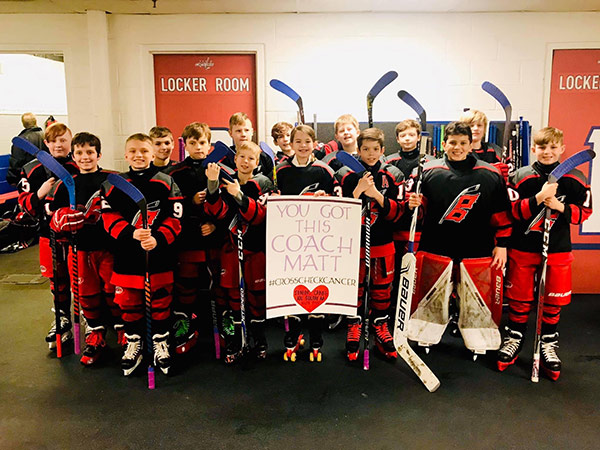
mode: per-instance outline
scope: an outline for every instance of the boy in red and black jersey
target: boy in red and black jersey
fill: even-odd
[[[294,152],[291,146],[291,140],[290,138],[293,125],[287,122],[279,122],[272,126],[271,134],[274,143],[279,149],[276,154],[275,163],[278,164],[287,158],[291,158],[294,156]]]
[[[375,330],[377,347],[387,358],[396,358],[397,354],[388,326],[391,290],[394,274],[394,244],[393,240],[394,222],[398,222],[404,211],[404,194],[403,190],[404,178],[402,172],[397,168],[380,160],[384,153],[384,134],[380,129],[370,128],[361,132],[358,138],[358,153],[365,172],[361,176],[344,166],[335,174],[342,187],[343,196],[361,198],[364,203],[369,202],[371,230],[370,252],[371,258],[370,273],[370,286],[366,286],[366,274],[364,240],[364,227],[363,231],[359,277],[358,307],[361,312],[364,290],[368,289],[370,301],[370,312]],[[357,359],[361,333],[361,316],[348,318],[348,330],[346,344],[347,355],[350,361]]]
[[[537,161],[516,171],[509,179],[509,193],[512,201],[513,235],[508,253],[509,263],[505,294],[509,302],[509,313],[505,339],[498,355],[498,368],[502,371],[515,362],[521,348],[529,314],[533,307],[536,274],[540,271],[545,209],[551,208],[551,228],[549,243],[542,323],[541,354],[542,368],[551,379],[556,380],[560,376],[561,362],[556,352],[558,345],[558,326],[561,308],[569,303],[571,298],[571,266],[573,258],[569,225],[579,225],[592,214],[591,190],[582,171],[574,169],[559,179],[557,183],[548,183],[548,176],[559,164],[559,159],[565,150],[562,131],[552,127],[546,127],[535,134],[533,148]]]
[[[173,135],[170,129],[165,127],[156,126],[150,129],[149,135],[152,139],[154,152],[154,159],[151,164],[157,167],[160,171],[165,172],[171,167],[172,167],[178,163],[170,159],[175,145]]]
[[[230,223],[230,239],[221,252],[221,285],[227,292],[233,317],[234,328],[227,328],[224,320],[224,329],[226,340],[226,363],[233,363],[239,351],[240,336],[235,334],[235,324],[240,322],[239,264],[238,257],[238,231],[243,235],[243,268],[244,284],[246,288],[250,323],[250,330],[254,340],[254,348],[258,357],[262,359],[266,358],[267,344],[264,332],[265,320],[265,281],[266,199],[273,188],[271,181],[262,174],[252,175],[258,163],[262,152],[258,146],[251,142],[243,142],[237,149],[235,160],[237,171],[232,175],[233,181],[223,180],[223,186],[219,186],[219,173],[222,169],[219,165],[212,163],[207,167],[208,189],[205,209],[216,218]]]
[[[68,245],[66,240],[57,240],[56,245],[56,273],[54,273],[51,247],[50,242],[50,229],[49,225],[50,217],[46,210],[46,197],[57,180],[36,158],[24,166],[21,173],[21,179],[18,185],[19,195],[18,201],[23,212],[28,214],[39,220],[40,226],[39,256],[41,275],[50,279],[50,286],[60,310],[62,334],[61,338],[64,342],[71,337],[70,300],[69,279],[66,256],[68,251]],[[76,174],[80,170],[70,157],[72,136],[70,129],[64,124],[56,122],[47,128],[45,132],[44,141],[51,155],[72,174]],[[46,338],[50,349],[56,349],[56,324],[53,322]]]
[[[177,257],[178,261],[175,286],[176,295],[173,307],[174,335],[177,353],[186,353],[196,344],[198,336],[196,321],[191,320],[193,315],[200,316],[198,299],[209,299],[209,294],[216,295],[219,303],[223,303],[223,295],[220,288],[216,287],[211,290],[212,286],[218,286],[220,272],[220,251],[227,237],[225,225],[217,227],[217,220],[206,213],[204,206],[207,187],[207,180],[203,163],[210,151],[211,131],[207,124],[195,122],[186,126],[182,134],[188,156],[182,162],[164,172],[171,176],[178,186],[183,197],[184,213],[181,219],[181,232],[176,241]]]
[[[343,167],[343,164],[336,159],[339,152],[346,152],[354,155],[358,153],[357,138],[360,133],[360,129],[359,124],[356,118],[350,114],[344,114],[336,119],[334,124],[335,140],[324,145],[323,149],[319,151],[323,156],[317,155],[317,157],[332,168],[334,172]]]
[[[453,122],[447,126],[443,143],[445,158],[426,163],[422,174],[421,195],[411,194],[409,200],[410,209],[422,204],[423,224],[417,259],[422,262],[424,268],[417,280],[417,292],[425,292],[442,280],[443,284],[437,291],[447,293],[439,296],[435,317],[426,308],[431,306],[431,301],[420,304],[409,322],[409,338],[425,345],[432,345],[438,343],[448,323],[449,298],[453,284],[463,294],[456,297],[460,302],[458,325],[466,346],[477,354],[499,348],[501,342],[497,326],[500,310],[496,311],[491,303],[496,288],[492,288],[494,282],[498,283],[501,278],[500,272],[505,266],[508,241],[511,233],[510,204],[502,175],[496,168],[475,158],[471,152],[472,144],[471,129],[467,123]],[[481,301],[473,298],[473,283],[489,304],[477,317],[471,312],[473,303],[481,305]],[[454,264],[455,271],[452,277],[445,269]],[[435,273],[435,279],[425,275],[425,268],[428,274]]]
[[[110,172],[100,169],[98,164],[101,154],[101,142],[94,134],[83,132],[75,135],[72,141],[72,156],[79,169],[79,173],[73,175],[75,184],[76,210],[71,209],[67,188],[60,180],[54,184],[53,188],[46,198],[49,204],[48,209],[53,212],[50,227],[62,237],[73,239],[77,250],[77,280],[75,277],[74,258],[69,259],[71,286],[77,283],[82,312],[87,322],[86,345],[80,361],[85,365],[91,365],[99,358],[102,349],[106,344],[105,339],[106,329],[109,324],[106,318],[104,308],[109,307],[113,325],[118,334],[118,343],[124,345],[124,334],[119,307],[114,302],[114,286],[110,281],[113,270],[112,240],[104,229],[100,217],[101,204],[100,188]]]
[[[121,362],[124,375],[130,375],[142,360],[142,343],[141,338],[144,328],[144,280],[145,270],[149,273],[152,296],[151,303],[152,329],[155,363],[166,375],[170,366],[170,356],[167,341],[169,334],[170,305],[172,300],[173,274],[175,263],[174,241],[181,230],[180,219],[184,213],[179,189],[170,176],[164,174],[150,164],[153,159],[152,139],[145,134],[139,133],[131,136],[126,140],[125,159],[130,163],[130,170],[120,175],[139,189],[146,199],[148,212],[148,229],[142,228],[142,220],[138,206],[132,199],[107,181],[102,186],[102,216],[104,228],[115,241],[114,273],[111,280],[115,287],[115,302],[120,306],[125,327],[127,346]],[[148,267],[146,267],[146,252],[148,252]]]

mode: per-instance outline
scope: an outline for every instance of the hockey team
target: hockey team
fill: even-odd
[[[570,302],[572,250],[569,225],[582,223],[591,213],[591,190],[581,170],[573,169],[553,184],[547,179],[565,151],[562,132],[549,126],[535,133],[532,150],[537,161],[510,174],[499,147],[485,141],[487,119],[483,112],[472,110],[459,121],[447,125],[443,139],[444,157],[434,160],[420,149],[421,123],[405,119],[394,129],[400,150],[385,157],[384,133],[375,127],[362,130],[353,115],[343,114],[334,124],[335,140],[319,147],[312,127],[279,122],[272,127],[272,138],[278,149],[273,159],[252,141],[254,130],[248,115],[238,112],[230,117],[229,133],[234,143],[228,154],[211,160],[211,131],[207,123],[191,123],[180,133],[188,156],[178,163],[170,159],[175,142],[172,132],[163,126],[129,136],[123,151],[130,170],[119,175],[143,194],[148,210],[142,213],[136,200],[110,182],[109,172],[100,167],[101,143],[97,136],[84,131],[74,135],[64,123],[54,123],[45,130],[44,141],[54,159],[71,174],[75,182],[75,205],[69,197],[68,187],[36,158],[23,167],[19,185],[21,209],[40,220],[40,264],[42,275],[50,279],[55,319],[45,341],[54,350],[72,338],[71,301],[73,296],[74,320],[87,323],[80,362],[89,367],[102,356],[108,330],[113,328],[122,351],[121,367],[126,377],[134,372],[151,346],[154,366],[168,375],[173,354],[187,354],[196,344],[205,316],[211,315],[217,352],[228,365],[244,357],[245,345],[251,341],[252,355],[262,360],[267,356],[265,282],[265,221],[269,195],[343,196],[361,199],[370,224],[370,277],[365,272],[365,216],[363,222],[357,315],[347,317],[346,358],[356,361],[365,324],[370,323],[377,349],[389,360],[398,357],[391,332],[398,279],[414,208],[419,207],[416,239],[418,272],[407,337],[425,347],[437,345],[449,324],[451,333],[462,336],[466,347],[476,354],[497,349],[497,368],[502,372],[515,362],[522,348],[529,315],[534,306],[542,256],[544,213],[549,208],[552,222],[548,252],[541,335],[541,365],[547,377],[557,380],[562,366],[557,353],[561,307]],[[323,331],[332,318],[319,314],[285,317],[284,360],[293,360],[304,341],[303,322],[309,327],[310,360],[322,360]],[[504,297],[509,306],[503,340],[500,333],[502,274],[506,270]],[[342,151],[355,157],[365,169],[360,175],[342,164]],[[247,307],[241,311],[241,294]],[[245,289],[240,291],[241,276]]]

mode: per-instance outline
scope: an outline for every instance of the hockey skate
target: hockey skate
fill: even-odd
[[[358,315],[354,317],[350,317],[347,319],[348,325],[347,332],[346,345],[347,357],[349,361],[356,361],[358,358],[360,345],[360,341],[362,329],[361,319]]]
[[[373,326],[375,333],[375,339],[376,345],[381,354],[385,356],[388,359],[396,359],[398,355],[394,343],[393,338],[389,331],[388,322],[389,316],[384,316],[373,319]]]
[[[94,328],[88,327],[88,332],[85,339],[85,346],[80,362],[84,365],[88,366],[94,364],[99,359],[102,349],[106,346],[105,337],[105,328],[102,326]]]
[[[136,334],[128,335],[130,334],[125,334],[127,345],[124,352],[123,356],[121,360],[121,367],[123,371],[124,376],[128,376],[138,367],[141,362],[143,358],[142,349],[142,344],[141,337]]]
[[[61,311],[60,314],[61,336],[61,341],[63,344],[73,338],[72,329],[72,324],[69,316],[65,312]],[[46,337],[45,340],[48,344],[50,350],[56,350],[56,320],[53,321]],[[51,310],[54,312],[54,309]]]
[[[127,341],[125,336],[124,325],[122,324],[115,324],[113,327],[117,335],[117,343],[120,347],[124,347],[127,345]]]
[[[297,357],[297,353],[299,349],[303,348],[305,342],[302,333],[300,332],[301,322],[300,318],[295,316],[288,316],[289,326],[289,330],[285,332],[284,343],[286,350],[283,356],[284,360],[287,361],[295,362]]]
[[[322,362],[322,356],[321,349],[323,345],[322,331],[324,319],[324,316],[309,316],[310,340],[311,354],[310,352],[309,358],[311,362]]]
[[[235,322],[230,311],[225,311],[223,317],[223,330],[225,345],[225,353],[224,362],[227,364],[233,364],[241,356],[240,341],[239,333],[241,324],[240,322]]]
[[[160,369],[164,373],[162,374],[168,375],[171,363],[171,357],[169,352],[168,343],[168,339],[169,333],[167,332],[163,334],[155,334],[152,339],[153,341],[154,365]]]
[[[268,346],[264,330],[265,324],[265,320],[252,319],[250,324],[252,337],[254,342],[254,351],[257,359],[261,360],[266,359],[267,355],[267,350]]]
[[[175,319],[173,327],[175,340],[175,350],[177,354],[183,354],[189,351],[196,345],[199,335],[198,331],[192,328],[190,319],[186,313],[180,312],[173,312]]]
[[[497,359],[497,367],[499,371],[503,371],[511,365],[515,363],[522,348],[523,344],[523,334],[506,326],[505,328],[506,334],[504,338],[502,346],[498,352]]]
[[[541,366],[547,377],[554,381],[555,381],[560,377],[561,367],[561,361],[556,351],[558,347],[558,339],[559,335],[556,331],[554,334],[541,336]]]

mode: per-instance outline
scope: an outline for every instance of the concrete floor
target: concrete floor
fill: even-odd
[[[530,335],[518,364],[502,374],[495,371],[492,359],[484,357],[472,362],[460,339],[446,338],[431,354],[422,356],[443,383],[437,393],[429,393],[401,360],[391,364],[373,356],[369,373],[345,361],[343,350],[345,331],[339,330],[325,335],[324,360],[321,364],[308,363],[306,351],[295,364],[282,362],[282,330],[274,325],[268,332],[271,347],[269,359],[246,368],[228,367],[214,360],[208,336],[177,368],[177,373],[169,378],[157,374],[157,390],[147,391],[144,369],[127,379],[120,374],[118,350],[110,351],[97,367],[84,368],[73,354],[57,360],[43,342],[51,316],[48,284],[16,286],[3,281],[9,274],[31,274],[31,280],[37,276],[37,247],[14,254],[0,254],[0,340],[4,351],[0,353],[0,449],[97,449],[196,448],[225,449],[322,449],[478,448],[595,449],[600,446],[600,296],[577,296],[563,314],[560,353],[564,367],[561,379],[554,383],[544,378],[536,385],[529,381],[532,340]],[[115,349],[115,337],[110,335],[109,344]]]

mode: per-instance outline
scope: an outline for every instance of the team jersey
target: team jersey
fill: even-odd
[[[23,210],[35,217],[40,221],[40,235],[47,238],[50,234],[49,223],[50,216],[45,209],[46,199],[40,200],[37,195],[37,192],[44,182],[52,177],[59,179],[47,169],[36,159],[34,159],[25,165],[22,170],[20,180],[17,187],[19,192],[18,203]],[[79,172],[78,166],[68,157],[66,158],[55,158],[72,175]]]
[[[363,166],[373,177],[376,189],[384,195],[384,204],[382,208],[378,202],[368,197],[363,193],[360,197],[364,204],[370,201],[371,240],[370,244],[372,248],[392,243],[392,238],[394,227],[394,222],[397,222],[402,215],[405,207],[403,190],[404,178],[402,172],[397,168],[389,164],[378,161],[374,166],[368,166],[361,161]],[[336,172],[336,177],[342,188],[343,197],[354,198],[353,192],[363,174],[358,174],[345,166]],[[372,257],[383,256],[372,252]],[[364,242],[364,226],[362,241]],[[390,248],[393,254],[393,244]]]
[[[514,219],[513,234],[511,241],[511,248],[527,252],[541,253],[545,213],[544,203],[538,205],[535,196],[546,182],[551,171],[558,166],[558,162],[551,165],[543,165],[536,161],[531,165],[518,169],[509,179],[509,194],[512,204],[511,212]],[[556,198],[565,204],[565,212],[551,211],[551,229],[549,245],[549,253],[571,252],[570,224],[579,225],[591,215],[592,207],[591,190],[583,173],[577,169],[573,169],[558,180]]]
[[[177,166],[177,162],[172,160],[168,160],[170,161],[164,166],[155,166],[153,162],[151,162],[151,166],[156,167],[160,172],[167,173],[172,166],[173,168],[176,164]]]
[[[140,190],[146,199],[148,216],[148,225],[158,245],[149,252],[149,273],[154,276],[150,282],[169,283],[173,281],[172,270],[175,263],[173,242],[181,230],[180,219],[183,214],[182,198],[178,187],[170,176],[158,171],[155,166],[141,171],[130,170],[120,175]],[[138,205],[127,195],[107,181],[102,184],[102,218],[105,230],[116,240],[113,283],[118,286],[137,288],[143,287],[145,268],[145,253],[138,240],[133,239],[133,233],[136,228],[142,228],[142,219]]]
[[[275,161],[277,165],[279,164],[290,157],[280,150],[280,151],[277,152],[276,155]],[[293,159],[293,154],[292,157]]]
[[[424,251],[457,259],[467,258],[490,257],[495,246],[506,247],[511,233],[510,204],[502,175],[497,169],[469,154],[464,161],[449,161],[447,157],[429,162],[425,165],[422,177],[421,189],[423,196],[423,225],[419,249]]]
[[[183,215],[180,220],[181,224],[181,232],[176,241],[177,247],[180,251],[197,250],[203,250],[221,247],[226,236],[225,226],[219,226],[218,222],[206,212],[203,204],[197,205],[193,202],[194,194],[207,190],[207,180],[203,164],[204,160],[196,160],[188,156],[180,163],[169,168],[165,173],[173,178],[183,197]],[[209,222],[216,225],[216,229],[209,235],[203,236],[200,229],[202,225]]]
[[[243,236],[243,246],[245,250],[256,252],[265,251],[266,239],[266,199],[273,189],[273,184],[268,178],[261,174],[257,174],[240,187],[242,195],[239,203],[222,187],[213,193],[207,194],[206,208],[209,213],[218,219],[225,220],[229,224],[230,235],[233,243],[237,248],[237,235],[240,225]],[[232,178],[237,179],[237,171]]]
[[[272,180],[273,176],[273,171],[274,167],[272,159],[264,152],[261,151],[259,160],[259,164],[255,170],[254,169],[254,174],[261,174]],[[236,170],[235,161],[225,158],[219,162],[227,166],[234,171]],[[231,146],[231,149],[236,152],[235,146]]]
[[[331,153],[339,150],[343,148],[341,142],[333,140],[325,144],[320,144],[320,146],[312,152],[317,159],[321,160],[327,155]]]
[[[277,171],[278,189],[282,195],[297,195],[311,193],[322,190],[330,195],[334,194],[337,184],[335,179],[333,170],[326,164],[321,161],[316,160],[311,162],[306,166],[301,167],[294,164],[294,158],[290,159],[289,158],[277,166]]]
[[[473,149],[472,151],[476,158],[491,164],[501,162],[502,158],[502,150],[499,146],[495,144],[482,141],[481,143],[482,147],[479,149]]]
[[[103,170],[99,168],[96,172],[83,174],[83,173],[74,174],[76,208],[85,214],[84,226],[75,234],[75,240],[78,250],[86,251],[107,250],[113,251],[112,240],[106,232],[100,219],[100,189],[107,177],[111,172]],[[70,207],[68,190],[61,180],[54,184],[53,188],[46,198],[48,205],[48,210],[53,212],[63,207]]]

